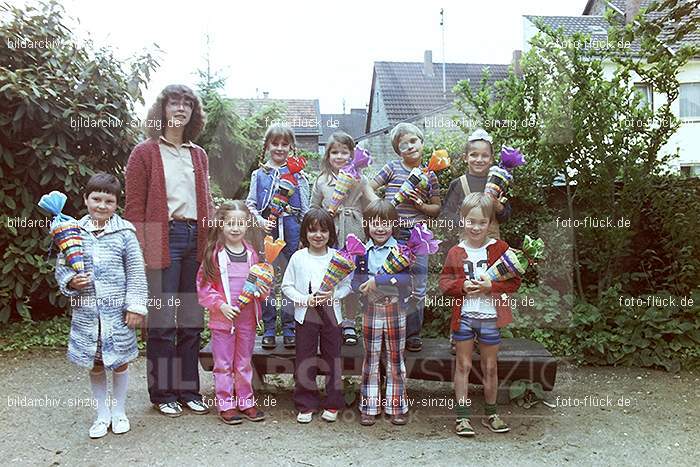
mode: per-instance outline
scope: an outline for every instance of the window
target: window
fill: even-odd
[[[640,95],[642,99],[642,103],[639,104],[642,105],[647,102],[653,111],[653,95],[651,85],[644,83],[636,83],[633,85],[636,92]]]
[[[690,165],[685,165],[681,166],[681,173],[689,177],[700,177],[700,164],[692,164]]]
[[[700,82],[698,83],[681,83],[679,91],[680,97],[680,117],[692,118],[696,117],[700,118]]]

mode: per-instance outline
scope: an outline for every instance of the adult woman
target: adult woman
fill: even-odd
[[[203,312],[197,301],[195,279],[205,245],[208,219],[213,211],[209,186],[208,161],[205,151],[192,142],[204,127],[205,118],[200,101],[189,87],[182,85],[170,85],[165,87],[150,110],[147,119],[148,139],[136,146],[129,157],[126,173],[126,200],[124,217],[135,225],[146,263],[151,300],[148,322],[147,357],[148,363],[148,383],[150,399],[156,409],[164,415],[174,417],[182,415],[182,403],[195,413],[203,414],[209,411],[199,392],[198,356],[203,325]]]

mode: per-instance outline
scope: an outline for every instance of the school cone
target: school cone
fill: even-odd
[[[412,169],[409,175],[391,201],[395,207],[407,200],[409,192],[417,188],[421,188],[427,191],[428,185],[428,171],[437,172],[449,167],[451,162],[447,151],[443,149],[438,149],[433,152],[426,168],[416,168]]]
[[[394,206],[396,206],[408,200],[408,193],[419,187],[427,187],[427,178],[425,178],[421,169],[419,168],[413,168],[411,171],[407,179],[403,183],[391,201]]]
[[[270,202],[270,213],[267,219],[274,222],[280,217],[281,217],[285,210],[298,185],[298,183],[292,174],[284,174],[280,179],[277,189]]]
[[[361,178],[360,170],[370,165],[372,162],[371,156],[368,150],[355,147],[353,158],[344,167],[340,169],[337,178],[335,188],[328,207],[328,211],[333,215],[338,210],[352,189],[360,182]]]
[[[484,193],[491,195],[496,199],[502,202],[506,201],[506,195],[513,181],[512,170],[517,167],[525,163],[524,156],[516,149],[504,146],[502,150],[499,164],[490,167]]]
[[[393,275],[401,272],[409,267],[413,264],[415,257],[408,247],[401,245],[393,247],[390,251],[380,270],[380,273]]]
[[[76,220],[70,216],[63,214],[62,210],[67,200],[67,196],[63,193],[58,191],[52,191],[51,193],[43,195],[37,205],[54,216],[50,228],[50,234],[54,243],[64,255],[67,264],[74,270],[79,273],[84,272],[84,252],[81,231]]]
[[[510,248],[495,262],[486,271],[487,276],[493,281],[504,281],[516,277],[522,277],[530,264],[534,264],[543,256],[544,248],[544,243],[541,238],[534,240],[528,235],[526,235],[521,250]]]
[[[331,259],[329,266],[325,273],[319,290],[322,292],[328,292],[332,290],[355,269],[355,256],[366,253],[366,249],[363,243],[353,234],[348,234],[344,248],[336,251]]]
[[[337,176],[335,188],[333,194],[332,194],[330,203],[328,207],[328,211],[333,214],[337,211],[344,201],[349,193],[359,181],[351,174],[345,171],[341,170]]]
[[[273,241],[271,236],[266,236],[264,240],[265,261],[254,264],[250,269],[248,276],[241,292],[233,308],[241,310],[255,299],[260,298],[262,294],[261,288],[271,289],[274,281],[274,268],[272,264],[286,244],[284,240],[280,239]],[[235,323],[231,329],[232,335],[235,329]]]

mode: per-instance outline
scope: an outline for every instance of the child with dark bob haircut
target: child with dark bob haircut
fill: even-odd
[[[337,421],[338,412],[345,404],[342,391],[341,328],[340,300],[350,293],[350,275],[339,282],[334,291],[322,292],[320,288],[324,276],[336,251],[332,246],[337,243],[333,219],[327,211],[317,208],[311,208],[302,220],[300,239],[304,248],[293,254],[286,269],[282,283],[282,290],[285,296],[294,303],[297,342],[296,350],[294,403],[298,411],[297,421],[302,424],[311,422],[313,413],[322,408],[321,418],[329,422]],[[326,374],[326,398],[321,402],[315,378],[319,372],[319,363]],[[321,361],[316,356],[320,345]]]

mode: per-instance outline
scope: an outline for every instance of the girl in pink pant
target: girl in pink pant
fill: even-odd
[[[270,291],[264,289],[262,295],[239,310],[235,305],[246,280],[251,266],[259,261],[255,250],[245,239],[248,228],[252,226],[252,217],[242,200],[221,204],[213,219],[209,220],[209,236],[202,263],[197,276],[197,290],[199,303],[208,309],[210,314],[209,324],[214,364],[213,372],[219,416],[226,424],[240,424],[244,418],[253,421],[264,420],[264,413],[256,407],[252,386],[252,369],[251,360],[256,334],[256,327],[261,315],[261,302]]]

